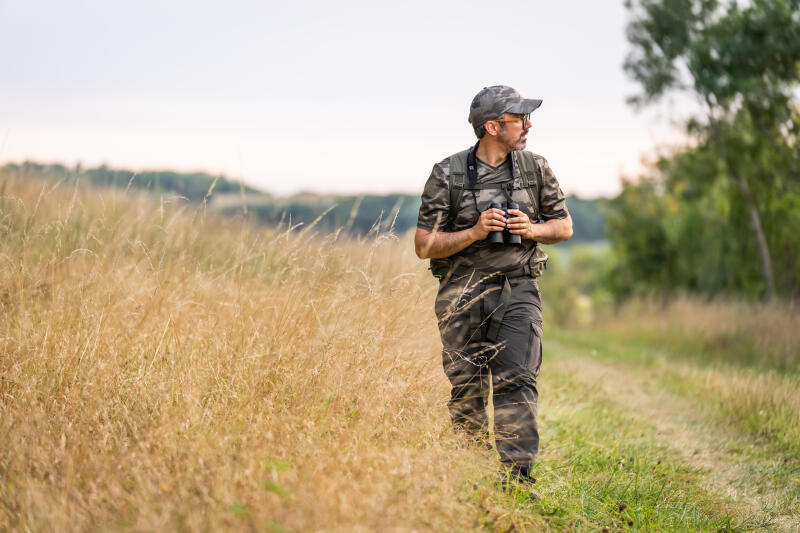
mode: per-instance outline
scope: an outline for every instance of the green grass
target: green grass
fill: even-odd
[[[539,526],[558,530],[599,531],[605,528],[611,531],[632,529],[642,531],[749,531],[770,524],[769,518],[759,514],[732,513],[722,498],[701,488],[699,481],[701,473],[697,468],[683,464],[659,440],[656,427],[632,418],[623,408],[598,392],[592,384],[559,369],[556,362],[552,361],[544,377],[545,399],[541,406],[542,450],[536,471],[538,481],[534,489],[541,494],[541,501],[531,502],[524,490],[503,494],[490,477],[474,488],[473,498],[486,513],[475,521],[482,528],[503,532],[510,522],[528,527],[540,520]],[[494,507],[503,509],[503,513],[487,511]]]
[[[793,372],[781,372],[750,366],[740,366],[735,355],[718,348],[713,357],[706,356],[704,352],[692,352],[684,340],[669,344],[654,340],[646,333],[624,338],[619,333],[556,330],[549,332],[549,338],[557,344],[588,357],[595,357],[641,368],[657,369],[659,384],[682,396],[696,399],[710,416],[716,416],[736,425],[754,437],[766,440],[778,451],[793,459],[800,458],[800,413],[796,391],[800,390],[800,374]]]
[[[736,484],[740,487],[750,487],[773,502],[770,513],[792,515],[800,505],[800,438],[798,432],[799,419],[796,399],[800,384],[796,375],[766,371],[760,372],[753,369],[701,360],[695,363],[693,357],[681,356],[675,346],[659,344],[642,337],[626,340],[603,332],[575,332],[555,331],[550,334],[549,352],[559,354],[549,364],[556,366],[564,358],[578,361],[594,360],[613,365],[628,373],[630,378],[688,401],[696,415],[707,428],[717,428],[722,434],[717,442],[725,454],[748,466]],[[722,360],[726,354],[721,353],[717,356]]]
[[[555,369],[553,376],[559,387],[551,393],[550,409],[545,405],[541,423],[544,429],[543,440],[548,444],[540,468],[542,477],[557,480],[557,484],[545,490],[542,511],[553,516],[578,514],[586,527],[607,527],[611,529],[631,523],[637,529],[678,531],[693,530],[734,531],[751,529],[755,524],[751,521],[738,522],[723,509],[715,499],[697,486],[695,470],[670,459],[668,451],[658,442],[655,427],[632,419],[618,406],[594,393],[592,385]]]

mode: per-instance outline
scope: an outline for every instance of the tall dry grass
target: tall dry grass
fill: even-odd
[[[40,530],[285,529],[293,530],[424,529],[457,530],[472,527],[475,510],[460,491],[492,474],[493,460],[451,436],[445,404],[449,388],[440,367],[439,342],[432,310],[435,284],[409,243],[385,234],[357,244],[299,228],[270,231],[212,217],[175,197],[158,201],[120,191],[83,191],[71,185],[5,178],[0,185],[0,529]]]
[[[675,387],[692,395],[705,405],[717,408],[727,419],[757,437],[769,442],[788,457],[800,458],[800,378],[796,375],[785,375],[772,372],[758,372],[751,369],[702,369],[689,365],[666,364],[662,359],[665,373],[673,373],[679,380]]]
[[[688,298],[679,298],[666,305],[649,301],[633,301],[597,322],[597,329],[627,334],[652,332],[665,342],[703,349],[711,355],[715,352],[731,359],[731,362],[756,363],[761,367],[800,372],[800,310],[795,302],[756,303],[737,300],[725,300],[705,301]]]
[[[650,357],[653,346],[659,346],[658,361],[666,375],[673,375],[680,389],[719,409],[727,419],[756,436],[765,438],[792,456],[800,456],[800,312],[792,302],[755,303],[732,300],[707,302],[685,298],[671,302],[668,306],[642,301],[631,302],[593,327],[599,334],[613,343],[618,359],[641,360]]]

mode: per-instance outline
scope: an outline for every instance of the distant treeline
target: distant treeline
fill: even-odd
[[[183,196],[194,202],[202,201],[214,183],[213,192],[220,193],[240,192],[242,187],[239,182],[232,181],[220,175],[213,175],[202,172],[181,173],[167,170],[135,172],[123,169],[112,169],[104,165],[94,168],[84,168],[80,165],[69,167],[59,164],[44,164],[28,161],[21,164],[8,163],[0,168],[0,175],[14,175],[22,177],[26,176],[55,179],[75,179],[85,183],[97,186],[106,186],[169,192]],[[254,193],[259,191],[243,185],[245,193]]]
[[[383,195],[345,196],[320,198],[310,195],[283,200],[271,199],[261,203],[250,203],[247,208],[249,214],[266,224],[287,223],[311,223],[324,213],[326,214],[317,223],[321,228],[332,229],[346,227],[348,231],[358,234],[365,234],[372,230],[385,231],[391,228],[397,232],[403,232],[416,227],[420,201],[420,195],[391,194]],[[605,238],[605,220],[601,209],[609,200],[586,200],[571,196],[567,198],[568,207],[574,222],[574,242],[598,241]],[[241,205],[232,201],[222,209],[224,213],[242,213]]]
[[[244,198],[239,183],[225,178],[204,173],[179,173],[171,171],[150,171],[137,173],[127,170],[111,169],[106,166],[86,169],[55,164],[44,164],[26,162],[21,164],[6,164],[0,168],[0,175],[27,176],[54,179],[77,179],[92,185],[144,189],[158,192],[182,195],[194,202],[202,201],[216,179],[209,201],[210,208],[227,215],[240,215],[244,214],[262,224],[275,225],[282,223],[308,225],[321,217],[317,223],[319,229],[331,231],[342,228],[355,235],[364,235],[371,231],[394,231],[400,233],[415,228],[421,196],[404,194],[348,196],[326,196],[307,193],[284,198],[276,197],[244,186]],[[570,195],[567,200],[569,210],[574,221],[574,242],[598,241],[605,239],[605,218],[601,210],[608,200],[585,200]]]

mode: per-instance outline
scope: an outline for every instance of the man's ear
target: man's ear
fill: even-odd
[[[484,127],[487,133],[493,136],[496,136],[499,132],[499,123],[498,123],[494,121],[489,121],[484,124]]]

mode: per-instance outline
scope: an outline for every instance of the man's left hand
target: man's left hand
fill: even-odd
[[[533,234],[533,226],[528,216],[520,210],[516,209],[509,209],[508,213],[513,216],[507,220],[507,227],[510,233],[520,235],[523,239],[535,240]]]

